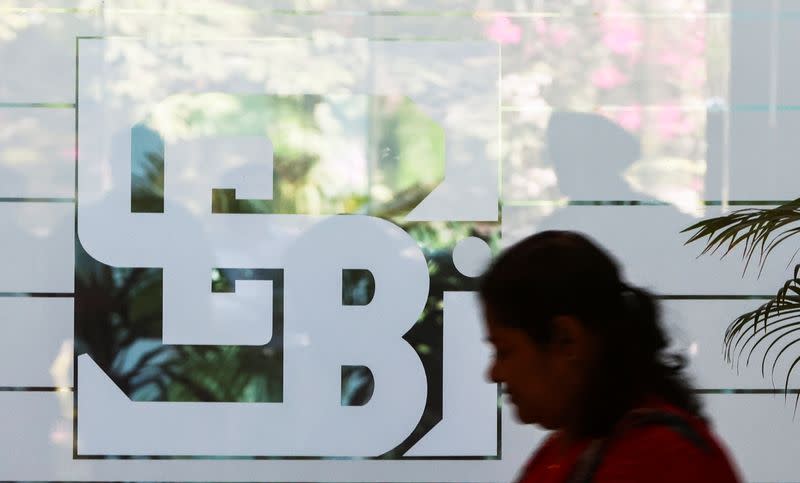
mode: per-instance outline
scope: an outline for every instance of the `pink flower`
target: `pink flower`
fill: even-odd
[[[533,22],[536,33],[540,36],[544,36],[548,31],[548,24],[541,18],[536,17]]]
[[[616,116],[616,120],[621,126],[630,131],[638,131],[642,123],[642,108],[638,105],[634,105],[627,109],[621,110]]]
[[[659,136],[664,140],[668,140],[678,135],[686,134],[691,128],[690,124],[679,107],[674,104],[668,104],[659,109],[656,120],[656,129]]]
[[[657,58],[659,63],[670,66],[678,66],[682,64],[683,59],[680,54],[675,51],[663,51]]]
[[[598,69],[593,72],[591,76],[591,81],[594,86],[601,89],[612,89],[621,85],[625,84],[628,80],[615,66],[607,66]]]
[[[564,27],[554,27],[550,32],[550,37],[556,47],[562,47],[574,36],[574,32]]]
[[[613,52],[620,55],[624,55],[632,58],[638,55],[643,37],[641,26],[637,23],[628,19],[612,18],[607,18],[602,22],[604,32],[603,39],[603,43]]]
[[[502,15],[500,16],[496,16],[493,23],[486,29],[486,33],[489,38],[501,44],[516,44],[520,42],[521,38],[521,28],[515,24],[507,17]]]
[[[686,50],[691,53],[696,55],[705,53],[706,47],[706,43],[705,32],[701,30],[697,32],[691,32],[686,38]]]

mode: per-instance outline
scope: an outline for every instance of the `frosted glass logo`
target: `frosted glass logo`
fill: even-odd
[[[413,438],[404,457],[497,456],[496,388],[480,378],[487,351],[482,343],[475,295],[466,291],[443,291],[441,420],[416,438],[431,390],[419,352],[404,338],[431,303],[429,261],[415,237],[397,223],[493,222],[497,220],[496,97],[494,49],[483,44],[431,44],[422,49],[412,43],[349,41],[333,51],[321,50],[310,41],[223,42],[204,45],[148,46],[154,80],[145,86],[135,84],[135,48],[140,40],[82,40],[79,67],[79,144],[77,233],[84,265],[78,262],[76,305],[78,316],[77,455],[196,456],[367,457],[384,455]],[[278,387],[266,401],[250,378],[234,400],[225,400],[225,386],[237,384],[242,353],[276,360]],[[460,276],[474,277],[488,258],[488,245],[476,237],[460,237],[451,261]],[[370,378],[369,395],[356,405],[343,400],[345,370],[359,368]],[[344,300],[346,272],[368,272],[372,293],[356,301]],[[452,75],[465,56],[482,58],[488,63],[464,79]],[[200,54],[221,63],[207,72],[190,60]],[[431,132],[430,140],[405,151],[395,145]],[[212,384],[187,384],[202,371],[218,374]],[[399,216],[391,211],[405,195],[415,204]],[[91,313],[109,291],[116,291],[103,314]],[[229,278],[225,290],[216,286],[229,272],[251,275]],[[143,155],[140,125],[153,144]],[[368,139],[363,136],[376,126],[386,128]],[[196,365],[170,366],[170,362],[192,360]],[[146,322],[161,332],[141,330]],[[383,213],[370,205],[382,200]],[[107,61],[123,51],[123,61]],[[260,65],[267,70],[242,71]]]

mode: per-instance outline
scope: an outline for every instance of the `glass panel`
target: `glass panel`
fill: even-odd
[[[579,229],[595,237],[621,259],[631,281],[659,291],[678,350],[684,352],[718,429],[752,481],[796,480],[791,403],[784,404],[757,364],[735,371],[716,350],[729,319],[759,303],[790,277],[795,246],[782,245],[759,277],[743,273],[738,259],[697,258],[681,229],[736,207],[769,206],[796,197],[797,62],[793,57],[798,17],[791,2],[731,0],[388,0],[175,1],[13,0],[0,3],[0,313],[6,347],[0,374],[0,450],[0,480],[259,481],[511,481],[545,433],[513,421],[507,402],[482,375],[489,356],[482,332],[476,282],[493,253],[533,232],[549,228]]]

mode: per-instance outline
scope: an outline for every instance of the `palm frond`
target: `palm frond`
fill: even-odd
[[[768,361],[774,355],[769,373],[774,388],[775,385],[775,372],[778,364],[791,348],[800,342],[800,264],[794,268],[794,277],[786,282],[774,297],[754,310],[745,313],[736,318],[728,327],[725,333],[723,349],[726,361],[735,366],[738,373],[741,361],[745,359],[745,366],[749,365],[754,354],[763,347],[760,364],[762,377],[766,377]],[[790,379],[799,359],[795,359],[791,364],[784,378],[784,391],[788,391]],[[759,328],[763,322],[763,331]]]
[[[800,233],[800,226],[791,226],[800,223],[800,198],[774,208],[766,209],[752,208],[737,210],[727,215],[703,220],[683,230],[682,233],[693,232],[686,245],[706,238],[706,246],[700,255],[717,253],[722,248],[724,257],[738,247],[743,247],[742,256],[745,261],[744,271],[746,271],[753,258],[757,254],[761,272],[768,257],[776,247],[791,237]]]
[[[744,313],[731,322],[725,333],[723,351],[727,362],[735,366],[738,374],[742,359],[747,367],[755,354],[759,353],[762,378],[768,374],[775,388],[775,375],[779,362],[790,360],[784,378],[784,393],[788,394],[791,377],[800,362],[800,358],[793,349],[800,345],[800,265],[796,265],[792,279],[787,280],[774,297],[754,310]],[[692,234],[685,244],[705,240],[705,247],[700,255],[716,253],[721,250],[723,258],[740,247],[744,263],[743,276],[754,259],[758,261],[760,277],[767,260],[776,248],[792,237],[800,234],[800,198],[771,209],[752,208],[737,210],[727,215],[703,220],[683,230]],[[788,262],[787,267],[791,265],[800,250],[799,247]],[[800,392],[795,401],[795,412],[800,401]],[[789,354],[794,354],[795,358],[789,359]]]

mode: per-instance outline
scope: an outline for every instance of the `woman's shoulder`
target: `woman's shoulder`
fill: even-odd
[[[558,481],[581,481],[581,477],[597,483],[624,482],[715,482],[736,483],[740,480],[730,458],[704,420],[672,406],[661,404],[654,404],[641,407],[629,412],[616,427],[612,434],[605,438],[594,440],[583,440],[567,445],[560,432],[554,432],[544,441],[525,467],[519,481],[523,482]]]
[[[726,452],[706,423],[702,419],[667,405],[661,405],[632,411],[621,423],[619,431],[608,441],[604,456],[597,470],[595,482],[623,481],[687,481],[738,482],[739,478]]]
[[[524,467],[518,479],[519,483],[528,483],[548,481],[563,481],[568,477],[581,454],[586,447],[588,442],[581,442],[574,444],[567,444],[560,432],[554,431],[543,441]]]

